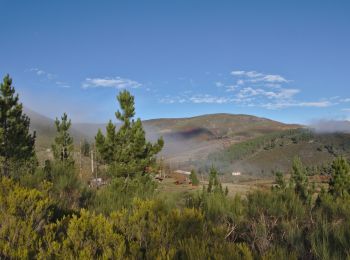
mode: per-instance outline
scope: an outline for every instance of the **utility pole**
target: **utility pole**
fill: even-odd
[[[95,163],[96,171],[95,169],[96,178],[97,180],[98,174],[98,162],[96,148],[94,143],[92,146],[94,148],[92,148],[95,153]]]
[[[80,139],[80,144],[79,159],[79,172],[81,179],[82,177],[82,143]]]

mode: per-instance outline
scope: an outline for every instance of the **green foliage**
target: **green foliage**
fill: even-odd
[[[34,258],[41,246],[41,236],[44,230],[46,224],[50,222],[52,215],[52,210],[53,202],[47,195],[37,190],[24,188],[15,183],[11,180],[3,177],[0,181],[0,217],[1,221],[0,228],[0,259],[23,259]]]
[[[9,176],[10,171],[18,173],[19,166],[23,166],[34,157],[35,131],[32,135],[29,130],[30,120],[23,112],[23,107],[21,103],[19,103],[19,97],[15,93],[15,89],[12,85],[12,80],[9,75],[6,75],[0,85],[0,163],[2,164],[1,171],[4,176]]]
[[[130,206],[135,198],[146,199],[150,199],[155,197],[157,184],[149,175],[145,175],[143,176],[137,176],[132,179],[114,178],[108,186],[98,190],[91,206],[91,210],[108,214],[113,211],[122,209],[130,207]]]
[[[284,178],[283,173],[278,171],[278,172],[275,173],[275,181],[276,185],[277,186],[273,187],[281,190],[285,190],[287,186],[287,184]]]
[[[59,206],[64,210],[79,210],[79,208],[84,207],[92,195],[87,189],[85,185],[80,181],[74,168],[69,166],[63,162],[57,162],[52,165],[52,167],[50,175],[52,179],[53,186],[51,192],[52,196],[56,199]]]
[[[309,202],[309,201],[311,197],[308,179],[307,174],[307,172],[301,161],[299,157],[296,157],[293,162],[291,180],[291,185],[294,187],[295,191],[300,197],[304,202]]]
[[[69,165],[72,165],[74,162],[73,154],[74,150],[73,138],[69,135],[69,130],[71,126],[71,120],[68,120],[68,116],[65,112],[61,118],[61,122],[58,118],[56,118],[55,123],[57,134],[55,138],[54,143],[52,147],[54,158],[57,161],[59,161]]]
[[[244,196],[228,197],[228,188],[223,189],[218,177],[218,171],[212,167],[209,174],[208,186],[198,191],[179,198],[160,197],[157,191],[157,183],[147,173],[147,168],[153,166],[155,156],[163,146],[162,139],[155,145],[147,143],[140,119],[134,121],[134,98],[125,90],[118,97],[122,111],[115,116],[124,123],[118,132],[112,122],[108,124],[106,137],[99,131],[95,139],[99,158],[109,164],[109,172],[119,176],[130,176],[134,178],[115,178],[106,186],[95,191],[87,189],[78,177],[73,162],[73,141],[68,133],[71,123],[64,113],[62,121],[56,120],[58,133],[53,146],[55,161],[46,160],[43,168],[37,167],[34,153],[25,153],[23,158],[1,156],[2,161],[11,172],[12,179],[3,176],[0,181],[0,259],[6,259],[348,259],[350,254],[350,166],[344,158],[337,158],[330,168],[327,164],[320,168],[305,168],[298,157],[294,160],[290,182],[286,182],[282,173],[276,172],[276,186],[270,190],[264,191],[260,190],[252,191]],[[16,116],[9,120],[12,111],[1,110],[0,120],[15,122],[19,118],[25,120],[18,126],[28,143],[22,147],[26,152],[32,139],[34,146],[34,137],[24,130],[29,126],[16,97],[9,77],[5,77],[1,90],[0,103],[7,105],[12,102]],[[315,202],[311,199],[314,191],[309,183],[308,174],[330,174],[329,190],[326,186],[322,187]],[[308,133],[290,132],[290,141],[296,143],[309,138]],[[258,149],[271,149],[280,142],[278,136],[269,140]],[[7,129],[0,125],[1,144],[3,145]],[[193,170],[190,177],[193,184],[199,181]],[[11,141],[6,144],[18,144]]]
[[[146,175],[128,179],[117,178],[108,186],[97,191],[96,200],[89,204],[90,211],[77,204],[75,214],[57,214],[57,210],[67,206],[58,203],[62,200],[67,200],[69,196],[74,197],[74,193],[66,196],[59,195],[52,191],[58,185],[57,177],[65,175],[52,164],[52,184],[42,181],[37,189],[25,188],[9,179],[3,178],[0,182],[0,258],[80,259],[256,259],[346,259],[350,252],[350,196],[335,196],[326,190],[320,193],[316,204],[305,203],[304,198],[296,187],[296,182],[304,178],[295,178],[289,185],[268,191],[254,191],[242,198],[238,196],[233,198],[226,196],[217,177],[217,172],[213,169],[211,173],[211,188],[188,196],[186,205],[177,205],[157,196],[155,183]],[[296,160],[294,170],[299,176],[303,166]]]
[[[79,216],[74,215],[69,219],[64,219],[61,221],[53,224],[46,229],[46,233],[44,239],[45,242],[38,256],[42,259],[54,258],[65,259],[122,259],[125,252],[125,245],[123,237],[114,231],[112,222],[107,219],[103,216],[92,213],[85,210],[81,210]],[[61,233],[61,236],[53,236],[52,231]]]
[[[350,167],[348,163],[344,158],[340,157],[335,160],[332,165],[332,176],[331,180],[329,184],[330,188],[329,189],[331,194],[335,196],[341,196],[339,197],[349,196],[350,192]]]
[[[103,135],[101,131],[98,132],[95,138],[97,150],[102,160],[110,166],[109,171],[111,175],[116,176],[132,177],[138,175],[146,173],[155,163],[155,155],[160,152],[164,144],[163,139],[159,139],[154,145],[146,141],[145,132],[143,129],[141,120],[137,119],[135,122],[132,118],[135,116],[134,98],[128,91],[124,90],[117,97],[122,111],[116,111],[116,116],[123,124],[117,132],[115,126],[110,120],[106,128],[106,136]]]
[[[86,157],[88,157],[90,154],[90,144],[85,138],[81,145],[81,154]]]
[[[209,182],[207,190],[208,193],[214,192],[212,193],[223,193],[223,189],[221,184],[218,178],[218,173],[217,171],[213,166],[210,170],[209,175]]]
[[[192,170],[190,175],[189,178],[192,184],[192,185],[196,186],[199,185],[199,181],[197,175],[194,170]]]
[[[242,142],[236,143],[225,150],[217,153],[210,154],[208,158],[210,164],[216,161],[231,162],[237,160],[239,160],[258,152],[262,150],[268,150],[272,149],[278,145],[281,146],[287,145],[289,143],[297,143],[301,141],[307,141],[314,137],[310,131],[303,129],[294,129],[290,130],[275,132],[264,135]]]

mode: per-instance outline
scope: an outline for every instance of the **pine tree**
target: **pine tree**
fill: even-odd
[[[213,166],[210,170],[209,177],[209,182],[207,190],[208,193],[214,192],[223,193],[222,185],[221,184],[218,178],[218,173],[217,171]]]
[[[329,183],[329,190],[332,195],[338,197],[336,196],[342,197],[346,196],[350,194],[350,167],[348,163],[344,158],[340,157],[335,160],[332,165],[332,177]]]
[[[97,161],[100,163],[104,162],[104,157],[103,159],[104,153],[105,138],[104,136],[101,130],[102,129],[99,129],[97,135],[95,137],[95,145],[96,149]]]
[[[71,126],[71,120],[68,120],[68,116],[65,112],[61,118],[61,121],[57,118],[56,117],[55,124],[57,132],[54,143],[52,147],[54,158],[57,161],[70,164],[73,164],[74,162],[73,154],[74,150],[73,138],[69,135],[69,130]]]
[[[81,154],[85,156],[86,157],[88,157],[90,154],[90,143],[85,139],[84,138],[81,148]]]
[[[197,176],[194,170],[192,170],[190,175],[189,178],[191,181],[192,185],[196,186],[199,185],[199,181]]]
[[[29,130],[30,120],[23,112],[23,107],[19,100],[18,94],[15,94],[15,89],[12,85],[12,80],[9,75],[6,75],[0,85],[0,157],[2,157],[2,173],[7,177],[10,173],[10,163],[19,163],[19,161],[25,161],[34,157],[35,153],[34,149],[35,141],[35,131],[32,135]]]
[[[116,127],[110,120],[106,128],[106,136],[104,136],[100,130],[95,137],[96,147],[104,162],[111,166],[112,174],[120,176],[133,176],[136,174],[144,174],[155,162],[155,155],[160,152],[164,144],[163,139],[159,139],[156,144],[152,144],[146,140],[145,133],[140,119],[134,120],[135,110],[134,98],[128,91],[124,90],[116,97],[120,105],[121,111],[118,110],[115,114],[117,119],[121,121],[122,125],[118,131],[116,131]]]
[[[285,190],[287,186],[287,185],[284,178],[283,173],[279,171],[278,170],[275,174],[275,180],[276,186],[274,187],[281,190]]]
[[[116,151],[117,146],[115,142],[116,142],[116,127],[112,122],[111,120],[110,120],[106,127],[106,135],[104,147],[104,151],[102,152],[104,160],[108,163],[112,163],[114,160],[114,158]]]
[[[301,161],[299,157],[296,157],[293,162],[292,170],[292,174],[291,178],[292,184],[294,187],[295,191],[304,202],[308,201],[310,197],[309,190],[309,184],[306,170]]]

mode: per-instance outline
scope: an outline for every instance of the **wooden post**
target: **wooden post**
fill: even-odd
[[[94,161],[93,154],[93,150],[92,148],[90,154],[91,152],[91,167],[92,177],[94,174]]]

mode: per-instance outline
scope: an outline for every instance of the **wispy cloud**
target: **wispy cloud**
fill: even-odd
[[[339,104],[339,97],[335,97],[326,99],[312,100],[301,100],[296,96],[302,91],[297,88],[286,87],[285,85],[293,82],[280,75],[276,74],[265,74],[260,72],[254,71],[235,70],[230,73],[234,79],[234,84],[228,80],[213,81],[217,88],[218,94],[213,95],[206,93],[185,93],[175,96],[166,96],[159,101],[168,104],[181,103],[204,104],[232,104],[245,107],[258,107],[266,109],[283,109],[295,107],[324,108]],[[343,102],[346,102],[344,98]]]
[[[55,74],[49,73],[41,69],[37,68],[31,68],[27,70],[27,71],[35,73],[38,76],[44,77],[50,80],[54,79],[56,76]]]
[[[222,82],[218,81],[219,82],[215,82],[216,87],[223,87],[224,85]]]
[[[82,84],[82,88],[101,88],[99,87],[106,88],[115,88],[119,89],[130,88],[137,88],[142,86],[142,84],[136,81],[130,79],[122,78],[118,76],[117,77],[113,77],[95,78],[86,78],[84,82]]]
[[[235,76],[242,76],[246,74],[246,72],[245,71],[235,70],[237,71],[232,71],[231,74]]]
[[[207,94],[205,95],[198,95],[190,97],[189,100],[190,102],[200,104],[200,103],[215,104],[223,104],[232,102],[232,100],[230,98],[226,97],[222,97],[212,96]]]
[[[290,99],[300,92],[300,90],[298,89],[285,89],[281,88],[276,90],[277,91],[267,91],[263,89],[259,88],[246,87],[246,88],[241,89],[237,95],[235,95],[239,98],[243,98],[255,96],[261,96],[265,97],[269,99],[281,99],[285,100],[286,99]]]
[[[299,102],[293,101],[295,102],[291,102],[285,101],[287,102],[282,102],[270,103],[262,104],[261,107],[274,110],[277,109],[287,108],[294,107],[305,107],[324,108],[329,107],[333,105],[330,101],[324,101],[306,102]]]
[[[60,81],[56,81],[55,83],[58,87],[65,88],[71,88],[71,87],[68,83]]]
[[[25,71],[33,73],[37,76],[43,81],[48,82],[52,84],[54,84],[58,87],[63,88],[71,88],[71,86],[69,83],[58,80],[58,76],[56,74],[50,73],[42,69],[36,68],[32,68],[25,70]]]
[[[235,70],[231,72],[231,75],[243,78],[242,81],[246,81],[255,83],[259,82],[276,83],[286,83],[290,81],[288,80],[282,76],[277,74],[265,74],[260,72],[252,71]]]
[[[214,96],[207,94],[197,94],[199,95],[186,96],[188,95],[178,96],[172,96],[174,97],[169,96],[169,95],[161,99],[160,100],[161,103],[171,104],[178,103],[182,103],[207,104],[221,104],[230,103],[234,100],[233,99],[226,97]]]

